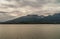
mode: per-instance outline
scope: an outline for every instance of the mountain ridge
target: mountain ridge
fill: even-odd
[[[15,19],[14,20],[10,20],[2,23],[3,24],[60,24],[60,13],[56,14],[55,14],[51,16],[51,15],[45,17],[45,16],[32,15],[23,16]]]

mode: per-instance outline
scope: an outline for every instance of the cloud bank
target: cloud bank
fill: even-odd
[[[30,14],[44,15],[45,16],[52,15],[56,13],[59,13],[60,11],[60,0],[0,0],[0,19],[1,17],[0,21],[3,21],[4,19],[5,22],[8,18],[8,20],[12,19],[23,16]],[[2,19],[3,19],[3,20],[2,20]]]

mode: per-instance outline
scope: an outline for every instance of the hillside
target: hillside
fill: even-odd
[[[51,16],[51,15],[45,17],[45,16],[32,15],[29,15],[17,18],[13,20],[8,20],[10,21],[3,22],[3,24],[60,24],[60,13],[56,14],[55,14]]]

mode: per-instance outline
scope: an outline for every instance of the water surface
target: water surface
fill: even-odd
[[[18,25],[14,24],[16,25],[0,25],[0,39],[60,39],[60,25],[56,24],[22,24]]]

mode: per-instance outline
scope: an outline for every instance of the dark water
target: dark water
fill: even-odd
[[[37,24],[34,25],[30,24],[26,25],[23,24],[19,25],[0,25],[0,39],[60,39],[60,25],[54,24],[56,25],[50,24],[39,24],[35,25]]]

